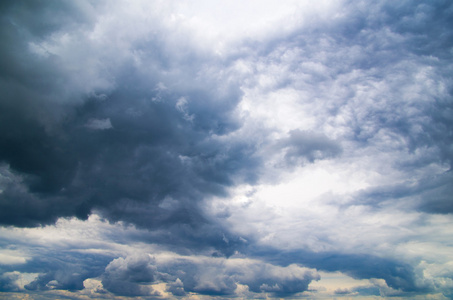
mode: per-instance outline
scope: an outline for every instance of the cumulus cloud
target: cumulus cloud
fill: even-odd
[[[164,272],[169,278],[173,278],[177,277],[174,282],[170,282],[168,291],[176,291],[176,295],[181,294],[183,288],[185,293],[194,292],[206,295],[234,295],[239,285],[246,286],[250,292],[257,293],[268,293],[278,296],[287,296],[292,295],[306,291],[310,283],[314,280],[319,280],[319,275],[312,269],[304,268],[297,265],[292,265],[285,267],[270,264],[263,261],[234,257],[226,259],[220,258],[198,257],[194,259],[182,257],[159,264],[158,265],[159,271]]]
[[[152,283],[155,278],[156,268],[152,266],[152,261],[149,256],[135,257],[130,256],[125,259],[119,258],[112,261],[107,266],[103,275],[102,284],[104,288],[115,294],[123,296],[139,296],[160,295],[151,288],[140,284],[141,283]]]

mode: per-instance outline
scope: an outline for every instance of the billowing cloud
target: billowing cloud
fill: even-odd
[[[205,297],[271,297],[310,298],[367,296],[446,299],[452,296],[453,278],[451,239],[452,218],[453,100],[452,90],[453,6],[447,1],[366,2],[362,1],[257,1],[220,1],[215,4],[201,0],[188,3],[183,1],[33,2],[4,1],[0,6],[0,125],[0,290],[7,298],[29,293],[38,296],[103,298],[128,297],[176,298]]]
[[[151,263],[151,259],[146,256],[142,258],[138,257],[118,258],[110,262],[108,266],[107,266],[103,275],[102,283],[105,288],[115,294],[123,296],[142,296],[155,294],[152,289],[145,286],[141,286],[140,283],[152,283],[155,279],[156,268]]]
[[[168,78],[159,78],[159,72],[180,72],[180,68],[190,68],[200,58],[182,57],[177,66],[161,66],[150,75],[147,66],[155,65],[159,58],[153,49],[164,47],[159,45],[160,35],[154,40],[141,40],[141,35],[129,42],[139,43],[118,58],[121,66],[111,66],[104,55],[108,55],[104,49],[92,49],[98,45],[89,38],[97,29],[87,24],[86,32],[78,27],[59,27],[43,36],[35,37],[41,44],[55,54],[43,57],[30,50],[24,54],[31,63],[44,64],[47,68],[33,67],[36,76],[46,81],[47,90],[42,92],[25,79],[8,77],[8,69],[4,69],[4,80],[12,80],[11,84],[4,81],[5,88],[11,96],[2,103],[2,122],[12,129],[3,128],[1,143],[4,177],[9,176],[2,195],[5,215],[2,219],[3,224],[25,226],[52,222],[62,216],[75,216],[84,218],[95,209],[101,210],[114,220],[127,218],[143,226],[154,226],[163,222],[197,223],[203,219],[197,212],[195,200],[205,193],[223,194],[223,187],[232,184],[232,176],[244,176],[247,181],[255,178],[249,169],[257,164],[246,157],[253,147],[239,140],[226,144],[217,137],[225,134],[237,127],[237,119],[230,113],[240,98],[239,86],[232,84],[223,85],[225,81],[231,80],[229,75],[212,77],[209,70],[196,76],[184,75],[174,82],[173,75]],[[29,9],[17,3],[5,6],[12,12],[4,17],[12,32],[31,30],[24,14]],[[78,86],[78,79],[57,79],[63,76],[73,76],[74,72],[63,69],[73,67],[82,79],[94,73],[109,84]],[[160,209],[158,204],[166,197],[172,197],[181,204],[173,210]],[[25,57],[10,49],[10,64],[21,64]],[[94,56],[77,56],[78,52],[90,47]],[[100,68],[113,73],[115,78],[108,78],[98,73]],[[140,217],[142,210],[153,211],[155,216]],[[17,37],[10,43],[19,45],[26,41]],[[129,54],[142,62],[131,65]],[[34,214],[23,211],[23,207],[33,207]],[[52,57],[58,57],[62,61],[50,62]],[[24,77],[29,75],[29,71],[23,70]],[[65,80],[66,87],[57,81]],[[209,89],[201,88],[208,83]],[[44,72],[53,72],[50,77]],[[12,200],[21,197],[21,202]],[[102,32],[108,36],[113,32]],[[58,8],[48,7],[45,11]],[[91,59],[98,62],[91,65]],[[141,33],[148,36],[149,31]]]
[[[234,295],[240,285],[245,287],[252,293],[269,293],[280,296],[288,296],[306,291],[312,280],[320,280],[315,271],[295,265],[284,267],[277,266],[260,261],[234,257],[229,259],[200,256],[194,258],[184,257],[164,257],[160,255],[154,260],[149,257],[135,257],[119,258],[112,261],[106,268],[102,282],[104,288],[117,295],[135,296],[153,294],[145,284],[150,284],[163,281],[168,284],[166,291],[178,296],[194,293],[205,295]]]

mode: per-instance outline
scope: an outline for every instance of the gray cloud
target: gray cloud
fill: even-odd
[[[265,250],[261,249],[259,253],[255,253],[259,258],[264,256],[264,260],[283,266],[296,262],[308,267],[314,267],[319,270],[329,271],[331,272],[340,271],[354,278],[363,279],[379,278],[384,279],[387,285],[397,290],[409,292],[420,291],[424,292],[424,287],[418,287],[412,266],[389,258],[383,258],[366,254],[346,254],[334,252],[319,252],[319,253],[300,250],[301,251],[286,251],[270,249]]]
[[[340,205],[335,197],[331,204],[342,207],[372,205],[373,209],[384,208],[443,214],[451,214],[451,163],[453,155],[452,148],[452,98],[450,78],[452,74],[451,63],[451,33],[439,24],[449,24],[448,16],[452,5],[444,1],[433,3],[406,2],[400,5],[384,2],[370,6],[354,1],[349,1],[340,7],[344,14],[337,18],[326,21],[320,20],[312,25],[296,27],[289,35],[251,45],[243,55],[256,62],[262,70],[255,72],[256,78],[272,78],[261,90],[282,91],[283,95],[289,91],[300,94],[293,103],[299,104],[314,115],[313,125],[297,126],[288,138],[285,158],[288,166],[296,165],[305,159],[313,162],[317,158],[338,158],[349,157],[351,162],[365,161],[370,157],[376,157],[376,163],[371,164],[368,173],[377,172],[384,176],[400,175],[382,186],[377,183],[371,183],[371,187],[353,194]],[[329,141],[323,130],[342,143],[336,145],[334,140]],[[251,84],[254,89],[261,84],[258,79]],[[277,108],[281,99],[272,102]],[[302,114],[301,118],[306,118],[311,114]],[[258,95],[264,97],[268,92]],[[275,115],[280,114],[276,108]]]
[[[218,258],[198,257],[196,260],[180,258],[168,261],[161,264],[157,263],[157,269],[160,275],[160,279],[169,283],[167,290],[177,296],[190,292],[206,295],[234,295],[239,283],[247,286],[249,291],[253,293],[269,293],[276,296],[289,296],[306,291],[311,281],[315,280],[319,280],[319,275],[311,270],[294,265],[286,267],[281,267],[258,261],[236,258]]]
[[[452,62],[453,33],[452,4],[447,1],[395,3],[388,1],[373,4],[357,1],[345,1],[336,8],[335,17],[323,17],[320,12],[309,18],[296,9],[290,26],[267,35],[233,41],[200,39],[194,32],[199,20],[161,9],[137,21],[120,7],[100,2],[32,2],[3,1],[0,5],[0,125],[0,225],[18,227],[37,227],[54,223],[60,218],[74,216],[85,221],[93,212],[112,222],[145,230],[127,238],[111,232],[109,238],[123,245],[139,241],[186,257],[163,263],[149,257],[117,254],[84,255],[65,251],[31,251],[32,258],[22,265],[1,266],[0,289],[5,292],[23,291],[16,283],[20,277],[17,272],[39,274],[24,287],[37,293],[53,290],[82,291],[85,279],[98,278],[106,292],[122,296],[160,296],[151,284],[166,283],[167,292],[179,297],[188,293],[232,297],[245,285],[251,295],[266,293],[274,297],[294,297],[309,290],[309,284],[320,276],[302,266],[329,272],[341,272],[355,279],[384,279],[386,286],[377,284],[350,289],[337,289],[334,294],[402,296],[441,292],[450,297],[444,285],[422,283],[416,267],[424,258],[397,259],[388,251],[377,257],[364,247],[346,251],[341,237],[324,237],[323,219],[309,234],[330,245],[329,250],[301,249],[294,250],[270,249],[261,242],[279,231],[267,228],[242,236],[224,224],[235,212],[226,205],[223,215],[210,216],[206,207],[214,197],[229,199],[231,189],[248,185],[256,189],[269,178],[279,178],[279,173],[326,161],[338,162],[342,166],[357,164],[367,179],[361,190],[325,198],[328,209],[345,211],[367,207],[364,213],[384,211],[402,214],[443,214],[446,219],[451,215],[453,139]],[[278,111],[285,93],[291,94],[291,109],[302,112],[300,120],[284,119],[295,112]],[[288,236],[305,236],[308,230],[301,226]],[[247,224],[262,216],[247,216],[240,221]],[[282,158],[283,164],[273,164],[275,157]],[[9,244],[7,237],[1,244],[5,250]],[[282,210],[276,198],[274,211]],[[243,103],[252,104],[243,112]],[[238,252],[248,258],[237,259]],[[402,244],[388,246],[400,249]]]
[[[410,209],[438,214],[451,214],[453,209],[450,196],[452,191],[451,185],[452,175],[450,170],[437,176],[422,177],[415,185],[413,182],[407,182],[394,185],[380,186],[361,191],[356,194],[353,202],[346,205],[369,205],[378,208],[384,208],[393,205],[397,202],[406,209]]]
[[[4,215],[1,219],[3,224],[25,226],[52,223],[60,216],[74,216],[85,218],[95,208],[113,220],[133,221],[140,226],[155,227],[167,223],[197,223],[203,220],[196,203],[204,194],[225,194],[224,187],[233,184],[233,176],[250,181],[256,180],[252,170],[258,164],[247,156],[254,148],[239,140],[227,144],[215,138],[238,128],[240,124],[231,113],[240,97],[239,88],[233,84],[217,89],[221,81],[206,78],[192,79],[188,77],[183,87],[154,88],[162,84],[135,67],[124,67],[113,71],[116,86],[98,97],[95,86],[80,88],[67,70],[69,62],[50,57],[38,57],[27,50],[26,43],[33,37],[44,41],[65,30],[78,38],[78,29],[50,25],[41,32],[31,31],[33,20],[25,19],[29,9],[16,3],[5,7],[9,10],[2,20],[9,25],[4,31],[19,32],[26,29],[29,34],[25,37],[11,36],[8,45],[18,45],[23,51],[19,53],[7,48],[9,67],[3,69],[2,81],[6,97],[2,103],[1,123],[10,125],[0,132],[0,155],[3,163],[4,177],[11,176],[1,196]],[[158,39],[136,47],[143,61],[156,62],[156,53],[147,49],[159,49]],[[171,210],[158,207],[165,197],[173,197],[179,204]],[[58,8],[44,5],[38,9],[35,18],[40,18]],[[192,56],[180,61],[188,68],[195,68]],[[188,100],[182,113],[178,102],[181,97]],[[83,37],[76,45],[80,48],[85,47],[87,42]],[[80,69],[81,77],[93,71]],[[45,81],[35,86],[33,77]],[[200,86],[208,83],[210,87],[204,90]],[[18,72],[15,78],[7,72]],[[55,97],[61,97],[65,101],[56,101]],[[194,119],[188,120],[186,114],[190,114]],[[20,70],[21,65],[31,69]],[[87,13],[79,9],[76,13]],[[29,62],[22,64],[25,57]],[[90,62],[82,60],[81,65]]]
[[[184,290],[184,285],[180,279],[178,278],[173,282],[171,282],[168,284],[167,291],[171,293],[175,296],[185,296],[186,294],[186,292]]]
[[[150,256],[143,256],[141,257],[127,257],[126,259],[120,258],[114,260],[106,267],[105,272],[102,276],[102,283],[105,289],[106,289],[117,295],[126,296],[148,296],[153,295],[157,296],[160,294],[151,288],[140,284],[143,283],[150,283],[154,282],[156,273],[156,268],[152,263]]]
[[[102,274],[106,265],[110,258],[102,255],[90,255],[65,252],[58,254],[44,252],[39,256],[16,269],[20,271],[41,273],[35,279],[25,286],[25,290],[36,291],[45,291],[54,289],[61,290],[67,290],[74,291],[84,289],[83,282],[86,278],[96,277]]]
[[[18,286],[16,282],[19,278],[19,274],[17,273],[11,272],[9,273],[2,270],[2,274],[0,276],[0,292],[15,292],[20,291],[20,287]]]
[[[287,149],[286,151],[285,158],[289,164],[297,163],[300,160],[308,160],[310,163],[317,159],[323,159],[335,157],[340,154],[342,150],[340,145],[323,134],[315,134],[317,133],[298,130],[293,130],[289,132],[289,137],[286,141],[282,141],[283,147]]]

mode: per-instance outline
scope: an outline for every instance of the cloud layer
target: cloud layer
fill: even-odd
[[[2,92],[0,110],[0,292],[11,298],[27,294],[39,297],[101,298],[128,297],[158,298],[225,297],[260,298],[346,297],[361,296],[449,299],[453,294],[452,236],[453,84],[453,6],[447,1],[383,1],[373,4],[362,1],[321,1],[317,4],[295,1],[208,2],[204,1],[60,2],[56,1],[25,3],[8,0],[0,5],[0,84]]]

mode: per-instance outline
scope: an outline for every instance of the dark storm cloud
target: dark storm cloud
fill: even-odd
[[[90,28],[93,20],[92,7],[85,2],[77,4],[65,1],[52,1],[48,2],[38,1],[31,2],[19,1],[4,1],[1,8],[0,17],[1,26],[0,35],[2,42],[0,49],[1,54],[0,63],[1,68],[0,77],[0,85],[2,89],[1,114],[2,124],[10,124],[9,130],[2,130],[2,136],[8,134],[13,136],[26,128],[30,130],[37,125],[37,120],[45,118],[50,122],[58,113],[59,107],[50,107],[57,101],[66,102],[74,96],[74,75],[81,75],[70,72],[61,57],[44,51],[43,55],[38,55],[32,51],[32,45],[56,38],[68,31],[81,30]]]
[[[74,3],[69,1],[35,1],[31,2],[23,1],[7,1],[2,1],[1,7],[3,18],[8,25],[16,26],[20,33],[29,34],[34,37],[38,38],[42,38],[56,31],[71,27],[90,24],[94,17],[94,13],[92,5],[86,1],[78,3]]]
[[[32,25],[52,12],[61,13],[59,7],[40,3],[34,11],[33,18],[27,19],[31,9],[26,5],[16,4],[4,5],[2,35],[8,41],[2,44],[4,67],[1,74],[4,95],[0,104],[0,122],[7,125],[0,130],[0,158],[4,177],[8,177],[1,195],[1,222],[8,225],[27,226],[50,223],[63,216],[75,216],[85,219],[94,208],[112,220],[121,220],[152,228],[178,223],[194,225],[206,222],[196,203],[206,195],[225,195],[224,188],[233,184],[235,180],[256,181],[254,171],[259,161],[248,158],[254,146],[242,141],[225,142],[218,138],[238,128],[241,124],[231,113],[240,98],[239,88],[232,83],[226,84],[205,74],[192,78],[190,74],[198,72],[197,57],[179,57],[178,66],[164,66],[166,70],[177,67],[184,72],[178,82],[166,87],[157,79],[161,70],[155,70],[154,74],[144,74],[142,70],[127,64],[114,71],[115,87],[100,94],[86,93],[73,84],[75,77],[64,68],[71,67],[67,61],[55,55],[40,57],[30,52],[29,43],[66,31],[77,36],[79,31],[71,23],[55,24],[60,18],[43,25],[41,30],[34,30]],[[158,42],[164,37],[158,37],[144,45],[138,43],[136,50],[144,64],[154,65],[160,57],[153,50],[159,49]],[[77,6],[74,10],[73,22],[86,22],[85,30],[93,19]],[[84,47],[85,40],[82,36],[77,47]],[[72,10],[61,8],[67,15]],[[61,23],[68,18],[61,15]],[[21,49],[18,53],[13,47]]]
[[[9,2],[0,3],[0,90],[0,224],[25,227],[54,223],[60,217],[74,216],[85,220],[93,211],[112,221],[125,221],[150,230],[123,240],[153,244],[182,255],[207,255],[198,260],[187,258],[160,262],[147,255],[139,256],[88,255],[62,251],[35,253],[33,258],[20,266],[2,266],[0,278],[0,291],[17,291],[18,272],[40,274],[24,287],[30,291],[63,290],[81,291],[85,278],[100,278],[106,291],[123,296],[159,295],[150,284],[167,282],[167,291],[177,296],[193,293],[217,296],[234,296],[239,284],[246,285],[252,294],[266,293],[278,297],[289,297],[308,290],[308,285],[320,276],[293,264],[330,272],[341,272],[357,279],[383,279],[389,287],[409,295],[429,290],[418,284],[414,267],[398,260],[359,253],[269,250],[257,244],[259,237],[245,237],[248,242],[218,224],[216,218],[207,216],[201,202],[209,196],[228,196],[227,188],[244,183],[257,184],[264,158],[256,154],[260,145],[253,140],[234,136],[245,122],[234,114],[242,95],[241,82],[227,72],[236,59],[283,64],[292,51],[297,54],[271,89],[288,87],[307,92],[312,101],[326,100],[326,105],[313,112],[322,123],[341,115],[342,108],[353,116],[345,121],[349,131],[336,140],[319,131],[300,129],[289,131],[287,138],[267,143],[278,146],[271,151],[284,153],[286,166],[350,155],[342,137],[371,157],[389,146],[384,142],[375,148],[379,134],[404,140],[403,151],[394,155],[394,167],[408,176],[432,165],[444,165],[451,170],[421,176],[402,184],[375,187],[356,193],[351,205],[392,206],[431,213],[451,213],[453,141],[452,60],[452,3],[446,1],[367,4],[350,0],[334,20],[319,20],[262,42],[245,41],[232,57],[218,59],[187,44],[166,40],[172,33],[156,29],[142,40],[115,44],[124,37],[114,35],[103,37],[113,43],[99,46],[92,36],[98,22],[96,8],[86,2]],[[378,286],[350,289],[363,295],[377,295],[382,292]],[[369,99],[357,98],[356,86],[371,89],[375,87]],[[261,261],[234,260],[231,256],[238,251]],[[338,95],[331,87],[338,83],[344,85],[345,93]],[[64,50],[52,52],[52,47],[70,43]],[[117,242],[121,233],[111,233],[110,239]],[[418,70],[423,68],[426,78],[418,79]],[[412,93],[404,92],[417,86],[421,87]],[[345,294],[350,291],[338,289],[336,294]],[[360,104],[349,107],[352,98]],[[351,81],[344,79],[358,71]]]
[[[30,52],[29,42],[41,40],[53,34],[64,31],[73,32],[76,24],[82,23],[88,31],[95,21],[89,5],[66,8],[68,4],[36,5],[32,19],[28,17],[32,9],[24,4],[4,4],[2,37],[7,41],[2,48],[5,66],[2,70],[2,83],[5,91],[0,116],[2,124],[10,124],[0,132],[0,159],[10,168],[15,180],[6,187],[1,195],[4,215],[1,219],[3,223],[27,226],[52,222],[61,216],[86,217],[93,209],[97,209],[113,220],[124,220],[150,227],[176,222],[189,223],[202,219],[195,200],[207,194],[223,194],[225,187],[233,184],[233,176],[253,183],[259,161],[251,158],[255,147],[243,141],[223,142],[212,136],[225,134],[241,127],[240,121],[231,115],[242,93],[234,83],[224,85],[222,81],[205,77],[192,78],[186,74],[194,73],[203,62],[196,54],[177,56],[184,83],[159,90],[159,69],[151,76],[144,76],[143,70],[130,65],[114,70],[115,88],[109,90],[101,97],[85,95],[71,84],[73,79],[57,56],[37,57]],[[410,51],[411,42],[416,38],[408,34],[414,26],[421,30],[417,36],[428,39],[429,33],[439,37],[441,48],[447,48],[449,39],[436,28],[427,32],[421,24],[437,24],[446,20],[447,3],[441,3],[439,7],[429,4],[403,5],[397,9],[404,13],[404,22],[395,16],[393,6],[378,5],[379,14],[387,17],[372,19],[369,14],[357,12],[350,20],[339,20],[340,26],[321,28],[336,37],[335,43],[340,46],[375,47],[373,54],[365,52],[365,60],[382,68],[382,59],[374,53],[386,53],[391,50],[381,43],[387,36],[376,35],[373,40],[365,40],[367,30],[381,31],[386,26],[405,37],[402,49]],[[448,112],[451,108],[451,101],[441,99],[432,109],[434,122],[425,123],[421,135],[413,135],[410,131],[412,120],[398,117],[389,123],[387,111],[372,113],[378,127],[388,127],[402,135],[407,134],[415,149],[431,144],[439,148],[442,160],[450,162],[452,154],[449,139],[445,134],[452,125]],[[320,158],[331,158],[341,154],[341,147],[323,135],[297,130],[291,131],[287,144],[286,158],[290,163],[301,158],[310,162]],[[165,48],[157,43],[165,39],[161,36],[156,36],[146,41],[133,45],[145,66],[160,62]],[[316,36],[305,32],[290,34],[291,45],[307,38],[317,40]],[[79,98],[76,102],[55,103],[54,96],[60,97]],[[59,16],[36,27],[36,23],[52,12]],[[159,206],[165,197],[171,197],[173,205],[163,208]],[[161,66],[167,71],[175,67],[171,60]],[[70,90],[69,96],[63,92],[64,86]],[[394,45],[401,41],[393,40],[386,45]],[[279,43],[289,42],[282,38]],[[415,18],[417,13],[424,18]]]

